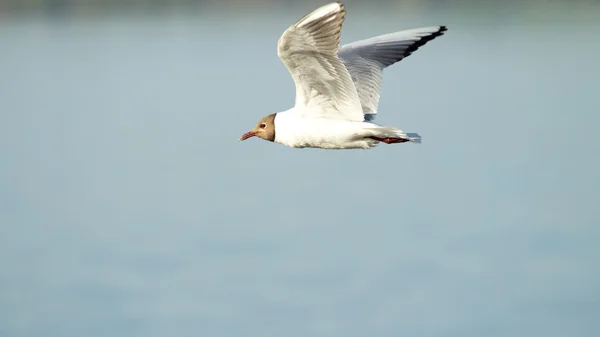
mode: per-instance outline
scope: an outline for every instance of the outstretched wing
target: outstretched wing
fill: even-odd
[[[364,121],[362,106],[355,85],[347,69],[338,56],[341,27],[344,20],[345,12],[344,5],[338,2],[322,6],[304,17],[285,31],[278,42],[278,54],[290,73],[295,83],[296,89],[296,107],[300,107],[299,111],[307,116],[355,121]]]
[[[428,42],[443,34],[447,30],[445,26],[434,26],[397,32],[355,42],[342,46],[339,50],[339,56],[350,73],[357,90],[360,100],[365,120],[370,120],[374,119],[377,109],[380,96],[380,89],[384,68],[393,65],[406,57]]]

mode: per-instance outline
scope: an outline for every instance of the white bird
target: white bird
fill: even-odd
[[[371,122],[377,113],[383,69],[401,60],[431,40],[443,34],[446,26],[438,26],[402,31],[355,42],[339,47],[342,23],[346,12],[343,3],[337,2],[320,7],[302,18],[284,32],[278,42],[278,55],[289,71],[294,81],[296,89],[295,106],[287,111],[267,115],[250,131],[241,136],[239,142],[254,136],[294,148],[355,149],[370,149],[382,141],[387,144],[409,142],[421,143],[421,136],[415,133],[406,133],[397,127],[381,126]]]

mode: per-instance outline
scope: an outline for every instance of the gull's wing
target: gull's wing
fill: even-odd
[[[358,92],[365,120],[371,120],[375,117],[380,96],[380,89],[383,73],[383,69],[403,59],[428,42],[441,35],[447,30],[445,26],[435,26],[402,31],[384,35],[344,45],[339,49],[339,56],[350,73]]]
[[[278,42],[278,54],[293,78],[296,88],[296,106],[300,112],[306,116],[357,121],[363,121],[364,117],[359,97],[355,86],[348,71],[338,56],[341,28],[345,13],[344,5],[340,3],[331,3],[317,9],[304,17],[285,31]]]

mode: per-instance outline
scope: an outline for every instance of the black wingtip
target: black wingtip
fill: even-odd
[[[430,41],[442,35],[444,35],[444,32],[447,31],[447,27],[444,25],[440,25],[442,26],[439,26],[438,30],[426,36],[422,37],[415,43],[408,48],[404,57],[404,58],[409,56],[410,55],[418,49]]]

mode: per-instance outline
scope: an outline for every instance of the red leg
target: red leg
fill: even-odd
[[[373,137],[369,137],[372,139],[389,144],[399,143],[408,142],[409,140],[410,139],[398,138],[385,138]]]

